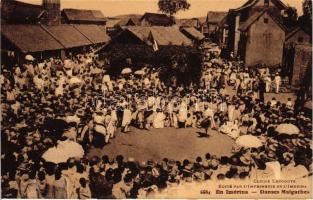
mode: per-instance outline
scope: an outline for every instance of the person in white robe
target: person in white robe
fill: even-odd
[[[166,107],[167,112],[168,114],[169,122],[169,126],[173,126],[174,125],[173,114],[174,116],[173,109],[173,105],[171,101],[169,102],[168,103]]]
[[[160,128],[164,128],[164,124],[165,116],[161,109],[158,109],[153,121],[153,127],[158,129]]]
[[[144,88],[148,89],[149,88],[151,84],[149,79],[147,78],[149,77],[145,77],[143,81],[143,84]]]
[[[108,143],[110,138],[112,137],[112,139],[114,134],[115,128],[112,123],[111,118],[111,113],[110,115],[109,111],[105,117],[105,122],[106,132],[105,139],[105,143]]]
[[[179,127],[179,128],[183,128],[185,127],[185,123],[187,119],[187,116],[188,112],[186,103],[183,100],[179,108],[177,119],[178,119]]]
[[[156,110],[161,108],[161,96],[160,98],[159,96],[155,98],[155,100],[154,109],[152,110],[156,111],[158,111]]]
[[[281,78],[277,72],[274,79],[275,83],[275,92],[278,94],[280,90],[281,80]]]
[[[149,96],[147,100],[147,102],[148,108],[152,108],[155,104],[156,99],[155,98],[154,96]]]
[[[233,121],[235,122],[231,122],[229,121],[224,124],[219,128],[219,132],[225,134],[234,139],[235,139],[240,136],[240,131],[237,120]]]
[[[275,97],[274,96],[270,102],[271,107],[275,107],[277,105],[277,101]]]
[[[234,139],[238,138],[240,134],[240,128],[239,130],[238,120],[235,120],[231,126],[228,128],[230,128],[230,132],[228,133],[228,137],[229,136]]]
[[[44,81],[41,76],[42,75],[36,75],[33,79],[33,81],[35,85],[38,90],[43,91],[44,87]]]
[[[108,91],[112,92],[113,90],[113,85],[112,81],[110,81],[106,83],[108,90]]]
[[[63,96],[64,94],[64,90],[63,85],[59,85],[59,86],[55,88],[55,96]]]
[[[98,147],[103,147],[106,141],[105,139],[106,139],[107,132],[105,124],[105,114],[102,112],[99,111],[93,114],[93,116],[94,132],[93,141],[95,146]]]
[[[33,77],[34,77],[35,73],[34,68],[32,64],[28,63],[29,64],[24,65],[25,68],[28,76]]]
[[[232,122],[234,120],[234,116],[235,106],[231,104],[228,106],[228,111],[227,109],[228,115],[228,120]]]
[[[231,72],[229,79],[229,81],[231,85],[235,84],[236,80],[236,73],[235,72]]]
[[[237,94],[239,88],[241,84],[241,80],[239,76],[238,75],[235,81],[235,88]]]
[[[110,112],[112,113],[108,113],[105,118],[105,122],[107,131],[107,137],[109,137],[105,140],[109,140],[109,138],[114,138],[114,134],[116,130],[116,119],[117,121],[116,113],[115,114],[112,112],[116,112],[114,110],[112,111]]]
[[[122,123],[122,132],[127,133],[125,132],[129,132],[129,126],[131,122],[132,118],[132,114],[131,110],[126,107],[128,106],[125,106],[124,109]]]
[[[68,123],[75,122],[76,124],[80,124],[81,119],[78,117],[76,113],[74,115],[70,115],[70,114],[65,117],[65,121]]]
[[[17,94],[16,93],[15,89],[11,89],[11,90],[6,91],[6,97],[7,101],[14,102],[16,99]]]
[[[211,105],[209,106],[205,106],[207,107],[203,114],[204,119],[210,118],[211,124],[210,128],[214,127],[212,128],[216,127],[215,121],[214,118],[214,111],[211,107],[213,106]]]

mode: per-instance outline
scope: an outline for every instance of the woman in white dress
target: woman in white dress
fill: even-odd
[[[109,139],[114,137],[115,127],[115,119],[113,119],[111,112],[112,111],[108,111],[107,115],[105,117],[106,132],[106,136],[105,141],[107,144],[109,141]]]
[[[153,123],[153,127],[156,128],[164,128],[164,121],[166,117],[165,116],[161,109],[157,109],[157,112],[154,118]]]
[[[187,109],[187,105],[185,101],[182,101],[180,107],[179,106],[178,117],[178,127],[181,128],[185,128],[185,123],[187,119],[188,110]]]
[[[272,81],[270,77],[271,76],[265,76],[264,80],[266,84],[266,91],[267,93],[271,91],[271,85]]]
[[[104,146],[105,142],[105,137],[107,133],[107,131],[105,125],[105,115],[101,112],[96,112],[93,116],[94,131],[93,136],[93,142],[94,146],[98,148],[102,148]]]
[[[128,106],[125,106],[124,109],[122,123],[122,132],[124,132],[125,133],[130,131],[129,128],[129,126],[131,122],[132,118],[132,114],[131,110],[126,107]]]

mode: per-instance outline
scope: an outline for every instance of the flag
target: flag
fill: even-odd
[[[159,50],[158,45],[155,39],[153,45],[153,50],[156,51],[158,51]]]

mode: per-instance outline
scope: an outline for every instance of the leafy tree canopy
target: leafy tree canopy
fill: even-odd
[[[312,0],[304,0],[302,3],[303,15],[307,17],[311,20],[312,20]]]
[[[108,70],[111,75],[119,75],[120,71],[125,67],[129,67],[133,69],[133,70],[137,70],[143,67],[147,64],[155,67],[160,68],[161,77],[160,77],[163,81],[168,82],[172,77],[176,77],[178,83],[187,84],[191,82],[197,83],[199,82],[202,64],[202,55],[200,51],[195,47],[179,46],[170,46],[160,47],[159,51],[154,52],[150,46],[144,45],[131,44],[127,45],[121,44],[115,44],[110,47],[101,57],[108,59],[110,64]],[[127,62],[128,59],[130,59],[131,63]]]
[[[159,0],[158,5],[161,12],[168,14],[171,16],[175,15],[178,11],[183,10],[188,10],[190,7],[190,5],[187,0]]]
[[[288,27],[292,27],[296,25],[298,18],[297,9],[295,7],[291,7],[289,6],[285,12],[286,15],[285,16],[283,19],[284,19],[284,24]]]

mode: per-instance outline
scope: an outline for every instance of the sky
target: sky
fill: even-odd
[[[61,0],[61,8],[91,9],[101,10],[103,14],[107,17],[112,17],[117,15],[130,14],[142,14],[146,12],[158,12],[158,8],[157,4],[158,0]],[[230,9],[239,7],[244,4],[248,0],[188,0],[191,6],[189,10],[185,11],[181,11],[175,16],[178,18],[186,18],[199,17],[206,16],[207,11],[227,11]],[[302,15],[302,0],[281,0],[286,4],[294,7],[298,10],[298,15]],[[20,0],[20,1],[37,4],[41,4],[41,0]]]

